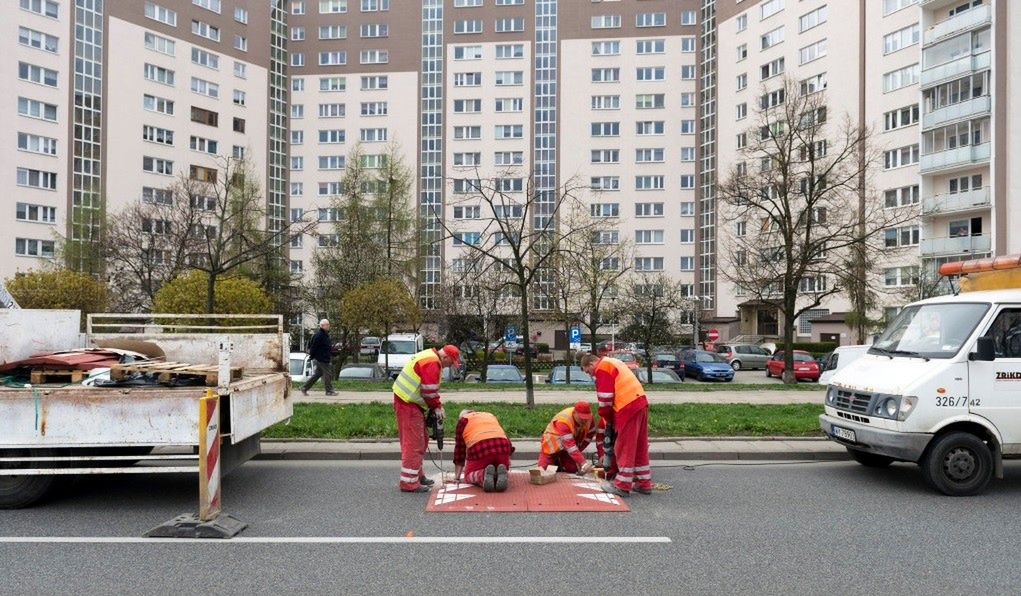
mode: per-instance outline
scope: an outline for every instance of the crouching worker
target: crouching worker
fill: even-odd
[[[588,401],[580,400],[572,407],[568,407],[556,414],[547,426],[541,438],[541,450],[537,464],[540,468],[545,469],[550,465],[557,465],[560,471],[582,474],[590,472],[593,467],[591,463],[586,461],[582,451],[594,440],[596,444],[597,455],[600,461],[603,457],[603,437],[605,429],[605,421],[601,418],[595,423]]]
[[[490,413],[465,410],[460,413],[455,433],[455,447],[453,460],[455,465],[455,480],[460,481],[463,473],[465,482],[481,486],[485,492],[504,492],[508,485],[508,471],[510,467],[510,458],[514,448],[494,415]]]

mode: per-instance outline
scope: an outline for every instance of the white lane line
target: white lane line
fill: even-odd
[[[612,536],[604,537],[564,536],[560,537],[528,536],[424,536],[402,537],[387,536],[349,537],[241,537],[223,540],[210,539],[122,537],[79,537],[75,536],[31,537],[13,537],[0,537],[0,543],[13,544],[69,543],[100,544],[167,544],[190,543],[217,544],[418,544],[451,543],[488,544],[523,544],[544,543],[563,544],[598,543],[602,544],[625,543],[672,543],[669,537]]]

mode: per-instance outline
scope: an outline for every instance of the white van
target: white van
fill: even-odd
[[[831,439],[845,446],[856,461],[869,467],[883,467],[895,461],[917,462],[928,485],[943,493],[955,496],[975,495],[983,491],[993,476],[1003,478],[1003,460],[1021,458],[1021,256],[1015,256],[945,264],[939,269],[942,275],[962,275],[960,294],[933,298],[910,304],[901,311],[867,353],[838,371],[827,388],[824,414],[819,417],[821,429]]]
[[[819,381],[820,384],[827,385],[830,381],[839,371],[843,369],[866,353],[871,346],[869,345],[849,345],[847,346],[839,346],[826,358],[822,372]]]
[[[292,381],[304,383],[311,377],[314,371],[312,358],[303,352],[289,352],[288,370]]]
[[[396,333],[388,335],[381,345],[377,358],[377,364],[385,368],[390,376],[396,376],[410,359],[415,354],[424,349],[424,339],[422,335],[413,333]]]

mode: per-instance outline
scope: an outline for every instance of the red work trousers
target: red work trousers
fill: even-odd
[[[497,466],[501,464],[510,469],[510,454],[489,454],[477,459],[466,459],[463,477],[465,482],[479,486],[483,486],[484,474],[485,468],[489,465]]]
[[[572,473],[576,473],[579,468],[577,462],[570,456],[566,450],[561,450],[551,455],[540,452],[537,464],[540,468],[545,469],[550,465],[557,465],[560,472]]]
[[[635,400],[614,414],[614,427],[616,434],[614,445],[614,456],[608,475],[619,489],[630,493],[633,484],[644,489],[652,489],[651,470],[648,449],[648,403],[644,396]]]
[[[404,401],[395,395],[394,400],[394,408],[396,416],[401,453],[401,467],[399,485],[400,489],[411,490],[420,486],[420,479],[424,477],[422,469],[423,457],[428,444],[428,438],[423,410],[418,406]]]

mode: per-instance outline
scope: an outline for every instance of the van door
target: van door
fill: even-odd
[[[1008,305],[1002,307],[989,328],[984,335],[992,337],[995,343],[996,359],[991,362],[969,361],[970,411],[991,420],[1002,435],[1004,454],[1021,453],[1021,305]]]

